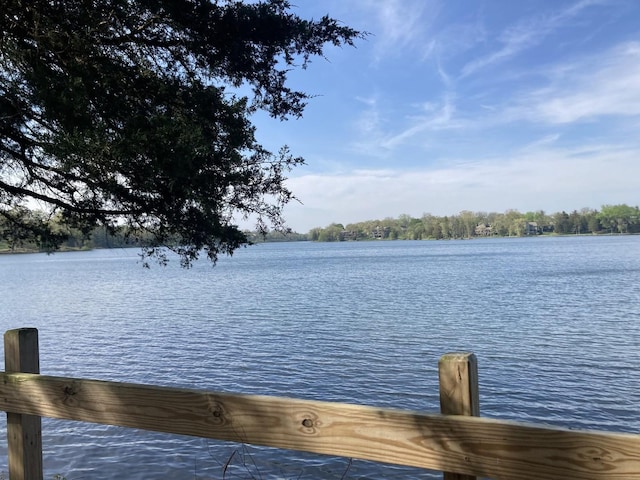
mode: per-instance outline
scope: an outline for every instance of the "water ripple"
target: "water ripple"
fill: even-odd
[[[640,394],[636,387],[640,381],[640,324],[637,306],[640,302],[640,237],[576,238],[432,242],[399,242],[328,244],[267,244],[240,251],[214,269],[202,262],[187,272],[176,267],[141,269],[135,250],[111,250],[69,254],[1,256],[3,329],[35,325],[40,331],[42,372],[51,374],[345,402],[428,411],[438,411],[437,363],[440,356],[449,351],[475,351],[480,365],[481,413],[486,416],[580,428],[640,432]],[[226,478],[340,478],[348,467],[348,478],[441,478],[439,474],[357,461],[349,467],[348,459],[313,455],[81,423],[44,420],[45,471],[64,474],[71,480],[86,478],[220,478],[224,462],[233,458]],[[0,445],[0,462],[6,462],[6,448]]]

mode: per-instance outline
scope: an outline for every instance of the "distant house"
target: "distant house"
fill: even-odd
[[[537,222],[526,222],[525,229],[525,235],[537,235],[542,233],[542,229],[538,226]]]
[[[383,239],[387,237],[390,231],[389,227],[376,226],[371,232],[371,234],[372,238],[377,239]]]
[[[353,230],[350,231],[344,230],[340,233],[340,240],[343,241],[354,241],[358,239],[358,232]]]
[[[493,232],[491,226],[483,223],[476,226],[474,232],[476,236],[491,236]]]

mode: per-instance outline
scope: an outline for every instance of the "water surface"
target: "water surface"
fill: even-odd
[[[437,363],[442,353],[471,350],[479,358],[481,415],[571,427],[640,433],[640,313],[640,236],[586,236],[450,241],[261,244],[239,251],[213,268],[204,261],[185,271],[175,262],[168,267],[141,268],[136,250],[105,250],[93,252],[0,256],[0,328],[36,327],[40,330],[41,372],[48,374],[335,401],[436,412],[438,408]],[[342,478],[349,460],[95,425],[44,419],[43,436],[46,475],[62,473],[69,479],[222,478],[222,465],[233,456],[226,478]],[[440,478],[428,472],[354,460],[345,478]],[[0,471],[6,471],[6,439],[0,442]]]

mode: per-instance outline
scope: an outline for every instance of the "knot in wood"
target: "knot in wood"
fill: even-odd
[[[209,409],[212,419],[213,423],[216,425],[223,425],[226,421],[223,407],[219,404],[214,404]]]
[[[306,418],[302,421],[302,425],[307,428],[309,428],[313,427],[314,423],[312,419],[308,418]]]
[[[64,387],[64,393],[66,397],[72,396],[77,394],[75,393],[77,393],[75,389],[72,385],[68,385]]]

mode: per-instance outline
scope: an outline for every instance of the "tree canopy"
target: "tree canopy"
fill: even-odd
[[[432,239],[458,239],[495,236],[524,236],[544,234],[605,234],[609,233],[634,234],[640,233],[640,210],[638,206],[632,207],[625,204],[618,205],[603,205],[601,211],[585,208],[568,213],[563,211],[548,215],[542,210],[522,213],[514,209],[509,209],[503,213],[462,211],[457,215],[440,217],[425,212],[420,219],[405,214],[395,218],[388,217],[381,220],[371,220],[344,225],[335,223],[323,228],[317,227],[308,232],[308,239],[316,241],[336,241],[374,239],[409,239],[413,240]]]
[[[214,263],[220,253],[231,253],[249,240],[233,221],[239,217],[255,219],[258,230],[283,227],[282,207],[294,197],[284,184],[286,173],[304,160],[291,154],[286,146],[274,154],[257,142],[251,116],[262,109],[278,120],[301,116],[310,94],[289,88],[286,74],[293,68],[305,68],[312,57],[322,56],[326,45],[350,45],[363,34],[327,16],[309,21],[294,15],[287,0],[251,2],[218,0],[4,0],[0,20],[0,215],[25,236],[28,231],[41,243],[55,248],[65,235],[45,230],[48,222],[24,222],[24,208],[35,201],[48,206],[50,213],[70,226],[88,232],[98,224],[125,229],[129,235],[151,238],[149,254],[159,254],[152,246],[169,245],[187,266],[203,251]]]

